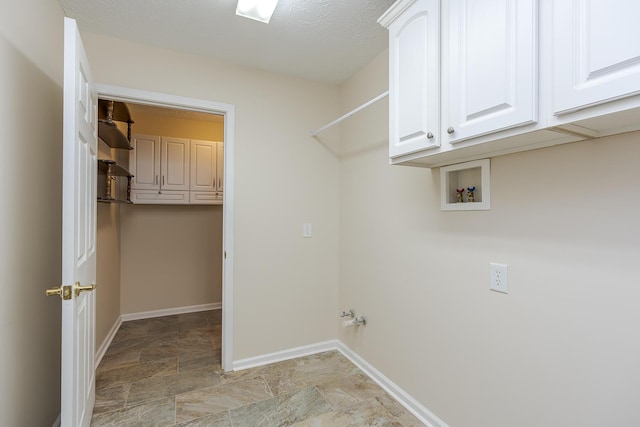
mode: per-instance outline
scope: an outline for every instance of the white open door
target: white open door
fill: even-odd
[[[62,289],[62,330],[61,427],[89,426],[95,400],[95,292],[90,291],[95,288],[96,273],[97,133],[97,93],[75,20],[65,17],[64,32],[64,92],[63,157]]]

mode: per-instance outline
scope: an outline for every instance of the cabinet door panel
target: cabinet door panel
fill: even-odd
[[[558,115],[594,105],[640,93],[640,27],[637,22],[640,11],[640,2],[632,2],[624,0],[574,0],[572,1],[554,1],[553,6],[554,61],[553,68],[553,111]]]
[[[168,190],[189,190],[189,140],[180,138],[162,137],[161,170],[161,189]]]
[[[160,151],[160,138],[156,136],[138,135],[133,135],[131,143],[133,148],[130,152],[129,156],[129,168],[134,177],[132,180],[132,188],[143,190],[159,190]]]
[[[537,0],[485,0],[481,2],[470,0],[452,0],[450,4],[449,33],[449,70],[448,117],[444,125],[445,129],[451,128],[448,140],[453,143],[474,137],[535,122],[537,117]]]
[[[396,157],[439,145],[438,127],[439,117],[439,46],[440,40],[439,31],[439,2],[435,0],[418,0],[403,13],[390,27],[390,157]]]
[[[217,142],[217,156],[216,179],[216,191],[219,193],[223,193],[224,189],[224,144],[221,142]]]
[[[190,191],[215,191],[217,183],[216,169],[217,155],[217,142],[192,140],[190,149],[191,151],[191,163],[190,168],[191,172],[190,187]]]

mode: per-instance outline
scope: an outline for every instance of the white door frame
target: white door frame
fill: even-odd
[[[233,368],[233,282],[234,216],[234,147],[235,109],[234,105],[200,99],[184,97],[102,84],[96,84],[98,97],[103,99],[169,108],[224,115],[224,179],[223,228],[223,266],[222,301],[223,306],[222,333],[222,369],[230,372]]]

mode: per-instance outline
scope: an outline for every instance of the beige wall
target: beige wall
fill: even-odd
[[[122,314],[127,314],[221,302],[222,250],[222,206],[135,205],[123,206],[121,218],[122,224],[122,287],[121,294]]]
[[[96,81],[101,83],[234,104],[236,108],[235,147],[235,211],[234,358],[239,359],[335,338],[335,326],[338,272],[338,160],[320,144],[308,136],[309,132],[336,117],[339,112],[339,92],[337,87],[309,82],[215,62],[196,56],[182,54],[94,34],[82,33]],[[314,238],[302,239],[302,225],[305,221],[313,224]],[[123,236],[127,216],[123,210]],[[133,205],[127,211],[141,208]]]
[[[375,116],[355,116],[343,126],[343,149],[359,148],[358,154],[344,157],[341,163],[340,223],[341,255],[339,307],[352,308],[368,317],[367,328],[339,330],[339,338],[451,426],[563,426],[640,425],[636,399],[640,390],[640,321],[639,298],[640,224],[637,220],[640,201],[634,194],[640,178],[638,133],[600,139],[494,158],[491,164],[492,206],[489,212],[441,212],[439,202],[439,171],[388,165],[386,110],[380,107]],[[387,80],[386,60],[378,58],[343,86],[343,100],[347,108],[369,99]],[[509,295],[488,291],[489,262],[509,264]]]
[[[120,276],[121,271],[120,256],[120,204],[97,203],[97,233],[96,240],[97,244],[96,275],[97,288],[96,293],[96,350],[101,351],[107,337],[121,315],[120,298],[121,283]],[[120,165],[127,167],[128,150],[112,149],[103,141],[98,139],[98,159],[113,159]],[[125,183],[123,179],[116,179],[111,192],[118,199],[126,188],[121,187]],[[105,185],[104,174],[99,174],[98,185]],[[99,194],[105,192],[104,188]],[[127,158],[122,158],[125,153]]]
[[[121,283],[120,276],[121,272],[120,253],[121,238],[120,233],[120,204],[114,204],[98,203],[97,216],[97,238],[96,281],[97,285],[96,296],[96,346],[98,350],[121,315],[121,306],[120,302],[121,290]]]
[[[175,116],[170,113],[160,114],[134,104],[129,104],[129,108],[135,122],[132,126],[132,132],[135,133],[196,139],[214,141],[224,141],[224,117],[220,116],[208,115],[208,120],[202,119],[185,117],[179,113]]]
[[[0,426],[52,426],[60,411],[60,340],[61,306],[59,298],[46,297],[43,289],[60,285],[61,273],[61,217],[63,13],[57,1],[26,0],[13,3],[0,14],[0,120],[0,143],[3,154],[0,158],[0,181],[4,183],[0,214],[0,339],[2,349],[0,353]]]

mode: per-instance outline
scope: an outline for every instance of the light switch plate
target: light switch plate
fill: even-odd
[[[311,238],[312,236],[312,224],[310,223],[304,223],[303,226],[303,237],[306,238]]]

